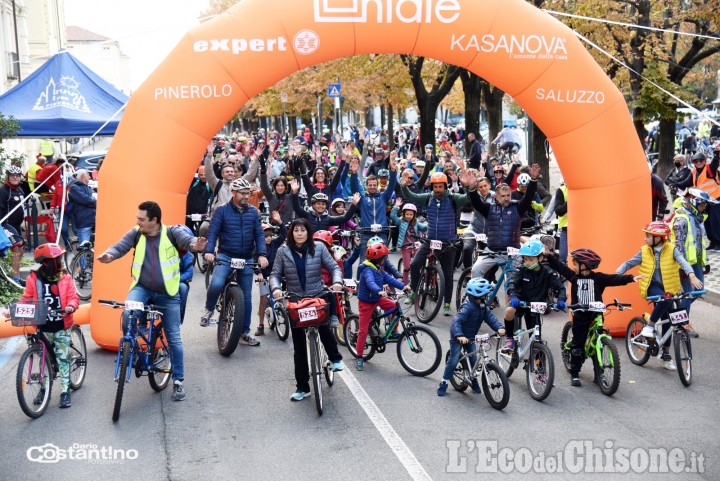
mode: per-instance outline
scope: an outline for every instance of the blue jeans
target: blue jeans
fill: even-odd
[[[344,263],[344,278],[348,279],[352,279],[353,264],[356,262],[360,255],[361,247],[356,247],[353,251],[351,255]]]
[[[467,353],[475,351],[475,342],[470,342],[463,346],[454,339],[450,339],[450,355],[446,364],[443,376],[443,380],[450,380],[457,365],[460,358],[461,349],[464,349]],[[470,357],[471,368],[473,367],[477,359],[476,354]]]
[[[180,332],[180,298],[179,294],[171,296],[164,292],[158,292],[152,291],[137,283],[128,293],[127,300],[134,301],[139,301],[145,304],[151,303],[163,307],[161,311],[163,314],[163,328],[169,347],[169,352],[172,364],[172,379],[181,381],[184,380],[184,358],[183,347]],[[127,321],[127,317],[129,312],[123,312],[123,326]],[[135,314],[139,316],[144,313],[135,310]]]
[[[73,230],[77,237],[78,241],[78,245],[85,241],[90,241],[92,232],[92,227],[87,227],[83,228],[73,228]]]
[[[232,271],[230,264],[231,258],[224,254],[217,254],[217,260],[222,261],[222,264],[215,264],[213,274],[207,292],[206,309],[213,311],[216,305],[221,292],[225,285],[228,277]],[[236,279],[244,294],[244,311],[243,334],[249,332],[252,318],[252,297],[253,271],[251,266],[246,266],[243,270],[238,272]]]
[[[690,292],[694,290],[692,287],[689,277],[685,277],[681,272],[681,277],[680,281],[684,292]],[[704,285],[704,275],[702,266],[698,263],[691,265],[696,276]],[[689,316],[690,312],[690,306],[695,300],[688,298],[683,300],[681,304],[687,311]]]
[[[567,263],[568,249],[568,243],[567,230],[562,230],[562,228],[560,232],[559,247],[559,255],[560,259],[563,263]]]
[[[181,281],[179,286],[180,306],[180,323],[183,324],[186,307],[189,291],[189,282],[185,282]]]

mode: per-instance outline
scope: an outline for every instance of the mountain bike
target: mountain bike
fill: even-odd
[[[27,416],[34,419],[43,415],[49,404],[53,381],[59,375],[59,365],[54,349],[54,343],[47,338],[41,329],[47,322],[48,316],[63,315],[65,313],[49,310],[43,300],[32,299],[11,302],[9,306],[10,321],[14,327],[37,327],[36,331],[24,333],[28,346],[19,361],[16,377],[16,391],[20,407]],[[70,330],[69,366],[70,372],[70,389],[74,391],[80,389],[86,376],[87,356],[85,339],[79,326],[73,325]]]
[[[498,278],[492,291],[488,296],[488,307],[492,310],[499,306],[498,293],[501,287],[506,289],[510,274],[517,270],[513,263],[513,257],[519,255],[519,249],[512,247],[508,247],[506,253],[485,249],[478,254],[489,258],[496,259],[496,266],[501,269],[499,278]],[[463,270],[458,279],[455,296],[456,300],[456,310],[460,310],[461,305],[466,301],[466,288],[467,284],[471,278],[472,266]]]
[[[640,317],[633,317],[629,322],[626,333],[626,348],[630,359],[633,364],[640,366],[645,365],[651,356],[657,356],[662,353],[661,346],[672,337],[678,374],[683,385],[687,387],[692,383],[692,357],[691,340],[685,328],[689,321],[688,311],[681,305],[681,301],[688,298],[692,299],[697,298],[705,294],[706,290],[699,290],[668,297],[660,296],[648,296],[647,300],[655,304],[661,301],[672,301],[672,307],[655,325],[655,338],[646,338],[640,334],[644,326],[648,323],[650,313],[645,313]],[[670,327],[661,337],[660,334],[669,323]]]
[[[395,307],[386,311],[374,312],[369,326],[365,350],[362,357],[365,361],[370,360],[376,353],[383,353],[388,345],[392,343],[397,343],[397,356],[404,369],[416,376],[426,376],[435,371],[441,362],[442,352],[440,341],[430,329],[421,325],[415,325],[402,311],[399,300],[403,296],[397,295],[395,299]],[[357,358],[357,345],[359,326],[359,316],[347,317],[344,329],[344,335],[347,346],[353,358]],[[398,328],[402,326],[402,332],[397,333]]]
[[[475,344],[481,347],[468,353],[464,351],[458,362],[450,381],[454,389],[460,392],[464,392],[480,374],[482,389],[488,402],[494,409],[501,410],[507,406],[510,396],[510,387],[506,373],[489,357],[490,343],[491,338],[500,341],[501,337],[496,334],[492,336],[487,334],[475,335]],[[470,358],[477,356],[476,362],[472,366]],[[446,356],[446,363],[449,358],[450,350],[448,350]]]
[[[607,305],[601,302],[592,302],[588,304],[576,304],[568,305],[568,309],[574,311],[584,311],[596,313],[588,332],[587,340],[583,352],[584,356],[592,359],[594,370],[594,381],[599,387],[602,393],[610,397],[618,390],[621,372],[620,360],[617,348],[613,342],[608,330],[603,326],[604,318],[604,313],[612,308],[622,311],[630,308],[631,304],[621,303],[616,299],[611,303]],[[572,321],[568,321],[563,328],[561,335],[561,344],[562,358],[566,369],[570,372],[571,366],[570,362],[572,337]]]
[[[192,225],[191,229],[194,236],[198,237],[200,227],[207,218],[207,214],[192,214],[185,216],[191,221]],[[193,252],[194,262],[198,268],[199,272],[204,274],[208,267],[208,263],[205,261],[203,252]]]
[[[511,353],[502,352],[501,340],[498,336],[496,347],[496,361],[509,379],[521,360],[524,364],[523,368],[526,372],[526,379],[529,392],[532,398],[538,401],[542,401],[548,397],[552,389],[554,381],[554,360],[551,352],[546,343],[541,336],[543,317],[549,307],[553,310],[557,310],[556,306],[550,306],[544,302],[534,302],[526,303],[521,301],[515,317],[515,324],[516,330],[513,337],[515,341],[516,349]],[[526,330],[522,329],[519,323],[523,314],[530,317],[529,325],[534,326]]]
[[[78,245],[76,253],[72,260],[69,270],[75,285],[80,300],[86,301],[90,300],[92,291],[93,264],[94,260],[94,251],[91,241],[85,241]]]
[[[426,259],[424,267],[422,265],[419,275],[419,283],[417,286],[417,294],[414,301],[415,314],[420,322],[428,323],[436,317],[443,303],[446,282],[452,282],[452,279],[446,280],[440,264],[438,262],[438,257],[446,252],[450,249],[457,249],[462,247],[463,240],[447,241],[432,240],[425,238],[419,238],[417,243],[429,245],[430,251]]]
[[[115,309],[123,309],[129,313],[124,320],[123,335],[120,341],[115,366],[114,380],[118,383],[112,416],[113,422],[117,422],[119,418],[125,384],[129,382],[132,369],[138,378],[147,373],[150,387],[156,392],[160,392],[166,388],[171,378],[172,368],[168,345],[164,336],[162,315],[160,311],[163,307],[136,301],[119,302],[112,300],[98,300],[99,304],[111,307]]]

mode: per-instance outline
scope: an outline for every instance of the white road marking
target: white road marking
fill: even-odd
[[[13,336],[15,337],[8,338],[3,349],[0,349],[0,369],[11,359],[14,353],[24,340],[25,338],[22,336]]]
[[[383,414],[352,373],[347,368],[338,373],[376,428],[410,475],[414,481],[432,481],[432,479],[405,443],[397,433]]]

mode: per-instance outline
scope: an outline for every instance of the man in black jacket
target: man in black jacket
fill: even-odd
[[[206,180],[204,167],[201,166],[198,170],[197,174],[197,178],[194,178],[188,191],[186,199],[186,215],[188,216],[194,214],[206,214],[208,210],[208,203],[212,192],[210,187]],[[193,229],[193,223],[190,218],[186,218],[186,224],[189,228]]]

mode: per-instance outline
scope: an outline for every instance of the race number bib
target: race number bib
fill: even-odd
[[[202,214],[191,214],[191,221],[196,222],[198,222],[202,220]]]
[[[606,307],[604,303],[600,302],[593,302],[589,303],[589,309],[587,310],[594,312],[604,312],[606,311]]]
[[[519,255],[519,251],[521,251],[517,248],[511,247],[507,247],[507,254],[510,256],[515,256]]]
[[[382,225],[380,224],[372,224],[371,227],[371,232],[378,232],[382,231]]]
[[[234,269],[242,269],[244,268],[246,263],[245,259],[233,258],[231,260],[231,267]]]
[[[487,241],[487,235],[483,233],[479,233],[481,234],[475,234],[475,239],[477,242],[481,242],[486,243]]]
[[[357,286],[357,284],[355,280],[353,279],[344,279],[343,281],[345,286],[349,288],[356,288]]]
[[[545,314],[547,307],[547,303],[541,302],[531,302],[530,305],[530,311],[533,313]]]
[[[485,334],[475,336],[475,341],[479,343],[480,344],[485,344],[489,342],[489,334],[485,333]]]
[[[669,317],[673,325],[681,325],[685,324],[689,322],[689,316],[687,311],[683,309],[678,311],[669,313]]]
[[[144,304],[143,302],[135,301],[125,301],[125,309],[128,310],[144,310]]]
[[[299,321],[309,321],[318,319],[318,315],[316,307],[308,307],[304,308],[298,310]]]
[[[442,241],[436,240],[431,240],[430,243],[430,248],[433,250],[441,250],[442,248]]]
[[[22,318],[31,319],[35,317],[35,313],[36,307],[34,304],[15,304],[15,312],[14,314],[16,318]]]

